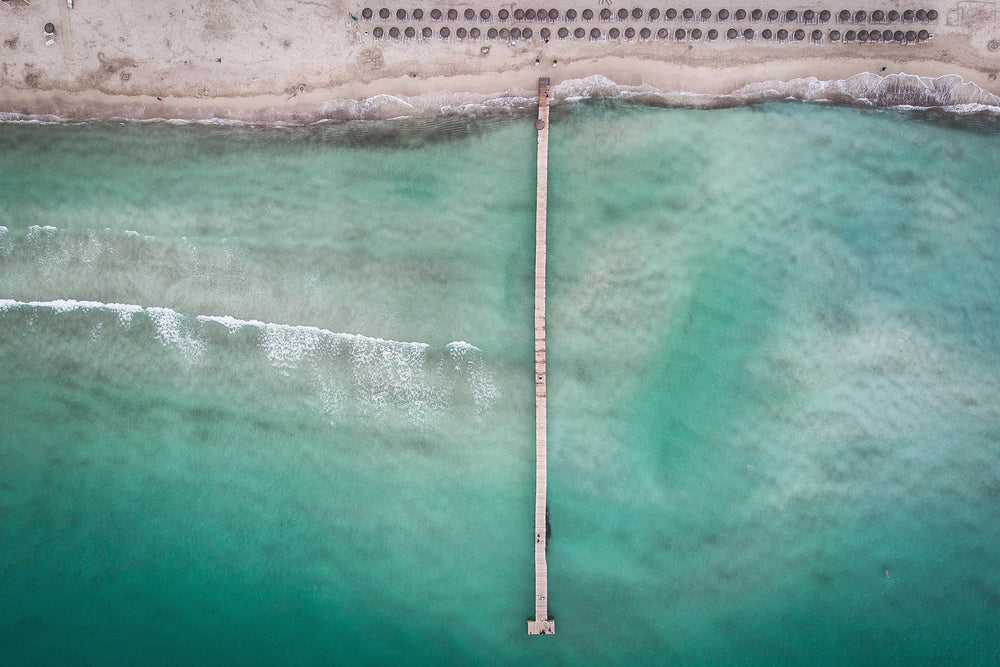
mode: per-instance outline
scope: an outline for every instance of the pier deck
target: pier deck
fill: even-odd
[[[534,564],[535,574],[535,619],[528,621],[528,634],[555,634],[555,622],[548,618],[548,598],[546,548],[547,543],[546,490],[547,484],[546,437],[546,353],[545,314],[547,177],[548,132],[549,115],[549,78],[538,79],[537,160],[535,277],[535,380],[536,448],[535,538]]]

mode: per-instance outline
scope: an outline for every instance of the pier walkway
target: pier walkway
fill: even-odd
[[[548,618],[548,598],[546,548],[547,542],[547,506],[546,491],[547,483],[546,442],[546,344],[545,321],[546,264],[547,161],[548,145],[549,101],[548,97],[550,80],[543,77],[538,79],[538,118],[535,125],[537,131],[536,239],[535,260],[535,309],[534,316],[535,338],[535,399],[536,421],[536,481],[534,530],[535,534],[534,568],[535,572],[535,619],[528,621],[528,633],[534,635],[555,633],[555,621]]]

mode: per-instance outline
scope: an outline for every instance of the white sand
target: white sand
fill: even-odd
[[[33,0],[29,6],[0,5],[0,112],[59,115],[65,117],[225,117],[263,120],[313,115],[330,107],[347,115],[365,115],[365,107],[330,101],[363,100],[380,95],[414,96],[441,91],[493,94],[509,91],[531,95],[538,75],[550,76],[554,83],[599,74],[619,84],[716,95],[734,92],[754,82],[812,77],[833,81],[864,72],[905,73],[934,77],[953,73],[989,92],[1000,95],[1000,41],[1000,29],[994,4],[974,2],[907,4],[892,0],[880,5],[827,6],[835,15],[827,24],[794,25],[715,19],[718,8],[753,10],[755,5],[707,1],[691,8],[709,7],[714,15],[706,22],[632,20],[600,22],[598,11],[608,5],[560,0],[536,5],[403,2],[371,5],[303,0],[232,0],[208,3],[179,0],[150,2],[78,0],[70,11],[63,0]],[[823,44],[726,41],[726,29],[778,27],[828,30],[869,29],[871,25],[838,24],[835,14],[841,9],[937,9],[940,17],[932,23],[879,25],[879,29],[929,30],[934,37],[925,44]],[[722,34],[714,43],[558,40],[554,32],[560,27],[637,28],[716,28]],[[487,28],[503,26],[496,19],[497,10],[544,6],[560,10],[593,8],[596,15],[592,22],[507,22],[506,27],[532,27],[535,37],[512,44],[484,39]],[[435,29],[432,39],[374,41],[370,32],[376,25]],[[467,22],[461,14],[467,8],[492,10],[493,23]],[[431,8],[458,8],[460,20],[433,22],[429,17]],[[395,10],[419,7],[426,13],[422,21],[396,21]],[[635,3],[609,6],[614,11],[636,7],[681,10],[688,5]],[[458,27],[479,27],[485,35],[476,42],[454,38]],[[55,43],[46,47],[43,27],[49,21],[56,26]],[[794,3],[759,6],[766,11],[811,8]],[[353,21],[367,5],[375,11],[375,21]],[[442,25],[452,28],[451,41],[441,41],[436,34]],[[554,34],[547,44],[537,38],[543,26]],[[389,21],[377,19],[381,6],[393,12]],[[405,103],[382,112],[405,111]]]

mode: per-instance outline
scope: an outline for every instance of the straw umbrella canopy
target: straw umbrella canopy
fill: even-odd
[[[593,19],[593,10],[589,9],[585,9],[582,13],[582,18],[587,21],[589,21]]]
[[[833,14],[828,10],[821,10],[819,17],[820,22],[828,22]]]
[[[510,30],[510,38],[513,40],[517,40],[521,38],[522,33],[521,28],[515,27]]]
[[[618,9],[617,16],[620,21],[626,21],[629,15],[629,11],[624,8]]]
[[[829,34],[829,39],[833,42],[838,42],[841,37],[840,31],[836,30],[831,30]]]
[[[854,21],[857,23],[862,23],[866,21],[867,17],[867,13],[863,10],[857,10],[854,15]]]
[[[717,30],[713,28],[708,31],[707,36],[710,41],[715,41],[718,37],[718,30]]]
[[[440,37],[447,39],[450,35],[450,30],[447,26],[440,28],[439,33]]]
[[[920,9],[915,12],[915,18],[919,21],[926,21],[927,15],[926,10]]]
[[[498,12],[498,17],[500,21],[505,21],[509,19],[510,14],[509,10],[505,9],[499,9]]]
[[[630,26],[625,29],[624,33],[624,37],[628,40],[634,39],[636,30]]]
[[[487,38],[491,40],[495,39],[498,37],[499,31],[495,28],[490,28],[487,32]]]
[[[469,31],[469,35],[471,39],[477,39],[481,36],[481,32],[479,28],[478,27],[474,27]]]
[[[424,13],[422,9],[417,8],[412,11],[411,15],[414,20],[418,21],[423,19]]]
[[[743,31],[743,37],[748,41],[754,40],[755,32],[752,28],[748,28]]]
[[[389,18],[391,14],[388,8],[381,8],[379,11],[379,15],[381,19],[385,20]]]
[[[763,11],[760,9],[754,9],[751,13],[751,19],[754,21],[760,21],[763,16]]]
[[[454,21],[458,19],[458,11],[453,8],[448,10],[447,15],[447,19],[450,21]]]
[[[928,31],[924,29],[923,29],[918,32],[917,36],[918,40],[923,41],[927,41],[925,40],[929,39],[930,35]]]
[[[570,9],[566,11],[565,16],[568,21],[575,21],[577,17],[577,11],[574,9]]]
[[[533,31],[530,27],[526,27],[522,29],[521,34],[523,39],[530,39],[533,35]]]
[[[887,14],[887,18],[889,22],[894,22],[898,21],[900,17],[900,13],[896,10],[890,10]]]
[[[463,27],[459,27],[456,31],[456,35],[457,39],[461,40],[465,38],[467,35],[467,30]]]
[[[803,11],[803,20],[807,22],[812,22],[815,18],[815,10],[808,9]]]
[[[506,28],[502,28],[501,30],[500,28],[499,35],[500,39],[506,40],[510,38],[510,30]]]
[[[707,8],[701,9],[700,15],[702,20],[705,21],[709,20],[712,14],[711,10]]]
[[[431,20],[437,21],[442,18],[442,14],[441,9],[435,8],[431,10],[430,15]]]
[[[913,21],[915,13],[913,9],[908,9],[903,12],[902,16],[904,21]]]
[[[525,11],[522,9],[515,9],[513,15],[514,21],[523,21],[525,18]]]
[[[932,9],[927,11],[927,20],[932,21],[933,21],[937,20],[938,16],[938,14],[937,10]]]
[[[545,27],[543,27],[540,31],[540,36],[543,40],[547,40],[551,37],[551,32],[549,28]]]
[[[858,42],[867,43],[869,39],[869,32],[866,30],[860,30],[857,34]],[[880,36],[879,32],[875,30],[875,34]]]
[[[609,39],[616,40],[620,38],[621,32],[617,27],[612,27],[609,31],[608,35]]]
[[[902,31],[898,31],[885,30],[883,33],[883,41],[887,42],[892,41],[902,41],[903,33]]]
[[[685,8],[682,13],[683,20],[690,20],[694,17],[694,13],[693,9],[689,8]]]
[[[736,39],[739,35],[738,31],[734,28],[730,28],[727,32],[727,39]]]
[[[805,37],[805,31],[801,29],[797,29],[794,34],[796,41],[802,41]]]
[[[657,32],[657,38],[663,40],[667,40],[669,33],[666,28],[660,28]]]
[[[821,41],[822,37],[823,34],[821,30],[817,29],[812,32],[811,37],[814,42],[818,42]]]
[[[606,21],[611,19],[612,13],[610,9],[605,8],[600,11],[600,19]]]
[[[782,28],[777,31],[776,35],[778,39],[782,41],[786,40],[788,36],[788,32],[787,30]]]
[[[430,27],[424,27],[422,30],[422,35],[424,38],[428,38],[432,37],[433,31]]]
[[[675,30],[674,36],[675,40],[679,41],[683,41],[686,36],[686,31],[682,28]]]
[[[766,40],[771,40],[773,36],[773,32],[768,28],[766,28],[761,31],[761,37]]]
[[[490,21],[492,17],[492,12],[488,9],[482,9],[479,14],[481,21],[485,22]]]
[[[464,18],[468,21],[474,21],[476,18],[476,11],[468,7],[464,12]]]
[[[406,38],[411,39],[416,36],[416,31],[413,26],[409,26],[405,28],[404,34]]]
[[[672,8],[668,8],[665,13],[666,20],[674,20],[677,16],[677,10]]]
[[[651,36],[651,31],[649,27],[645,27],[640,30],[640,39],[644,40],[648,40]]]
[[[853,30],[848,30],[844,35],[845,42],[854,42],[856,38],[857,33]]]
[[[592,40],[596,40],[600,39],[601,35],[602,35],[601,30],[595,27],[590,32],[590,37]]]
[[[698,28],[693,28],[690,34],[691,39],[696,41],[701,39],[703,35],[702,31]]]
[[[657,8],[651,8],[647,13],[647,18],[651,21],[655,21],[659,19],[661,14],[660,10]]]
[[[579,27],[575,29],[573,34],[575,38],[580,39],[584,38],[586,32],[584,28],[580,27]]]
[[[373,17],[373,10],[367,7],[362,10],[361,16],[365,20],[371,20]]]
[[[850,21],[851,15],[849,10],[844,9],[839,12],[838,16],[838,20],[842,22]]]
[[[727,21],[730,16],[729,10],[725,9],[720,9],[717,13],[717,17],[719,21]]]
[[[397,20],[404,21],[407,17],[407,13],[405,9],[398,9],[396,13],[396,16]]]
[[[640,19],[643,15],[643,10],[638,7],[634,7],[631,13],[633,19]]]
[[[569,31],[566,27],[562,27],[558,30],[557,34],[560,39],[564,39],[568,37],[569,33]]]
[[[872,12],[871,17],[872,22],[883,22],[885,19],[885,13],[881,10],[876,10]]]
[[[530,9],[525,10],[523,17],[526,20],[533,21],[536,17],[536,13],[534,9]]]
[[[742,21],[746,19],[747,13],[745,9],[737,9],[735,13],[735,19],[738,21]]]
[[[905,42],[912,42],[916,41],[917,35],[916,31],[910,30],[905,32]]]
[[[893,32],[893,40],[896,42],[903,42],[905,38],[905,34],[902,30],[897,30]]]
[[[785,20],[789,22],[797,21],[798,15],[797,10],[787,10],[785,13]]]
[[[384,30],[381,26],[377,26],[372,30],[373,36],[377,39],[381,39],[384,34]]]
[[[549,20],[552,21],[558,20],[559,16],[559,11],[555,9],[550,9],[549,12]]]
[[[388,32],[389,36],[394,39],[398,39],[400,35],[400,31],[398,27],[392,25]]]

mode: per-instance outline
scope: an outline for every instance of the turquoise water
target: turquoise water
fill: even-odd
[[[533,460],[532,319],[534,132],[530,118],[458,118],[277,129],[150,125],[0,126],[0,151],[7,168],[0,190],[0,638],[7,664],[665,664],[994,664],[1000,657],[1000,213],[1000,132],[909,114],[781,104],[712,111],[657,109],[608,102],[554,108],[550,151],[549,372],[550,604],[558,635],[527,638],[525,622],[533,607]]]

